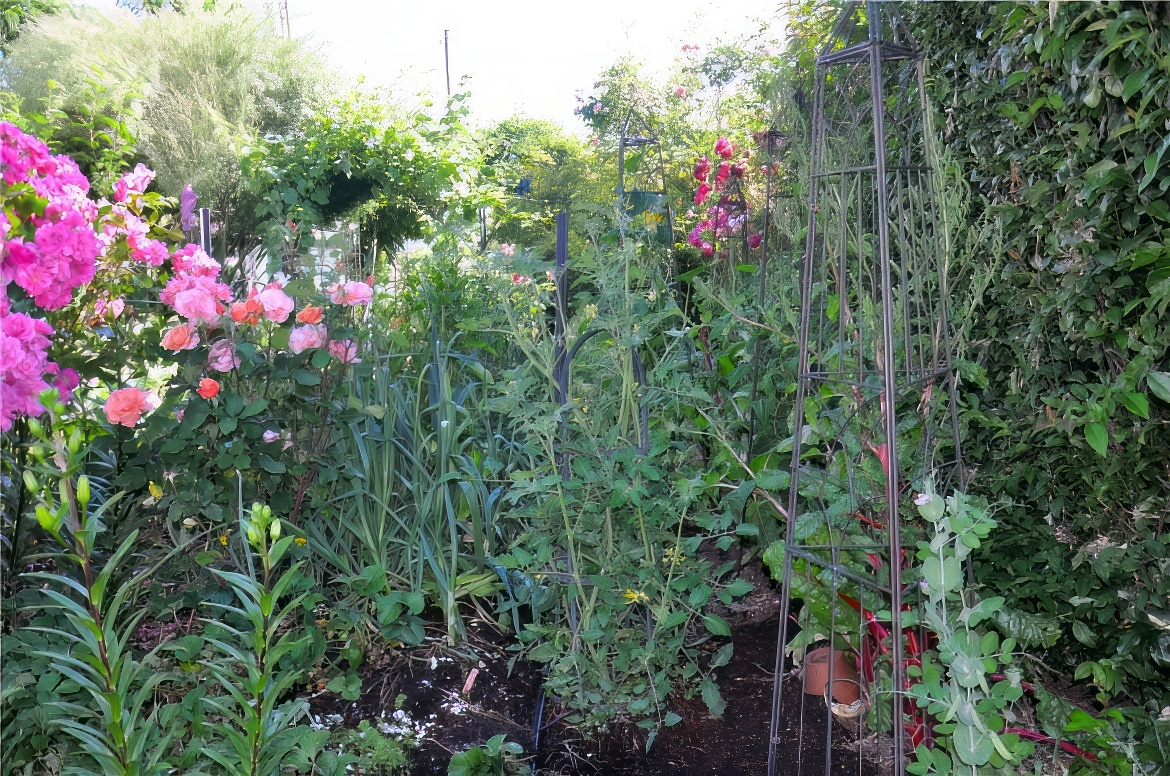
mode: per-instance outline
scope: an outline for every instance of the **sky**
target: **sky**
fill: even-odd
[[[584,131],[573,115],[578,90],[587,96],[598,74],[621,55],[633,52],[653,74],[666,74],[685,43],[708,47],[718,39],[758,31],[763,24],[777,24],[779,0],[739,0],[735,5],[714,0],[591,0],[570,3],[515,0],[288,0],[292,36],[309,36],[333,64],[351,75],[364,75],[370,84],[388,86],[402,98],[426,89],[441,100],[446,92],[443,57],[443,33],[448,29],[452,91],[470,88],[473,124],[492,122],[519,113],[556,122],[573,130]],[[248,0],[245,4],[260,9],[274,4]]]

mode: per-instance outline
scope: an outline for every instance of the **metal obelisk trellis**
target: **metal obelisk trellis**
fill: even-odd
[[[914,494],[932,486],[939,492],[965,487],[946,311],[947,226],[936,197],[930,117],[925,103],[923,61],[894,3],[848,3],[816,61],[808,229],[802,266],[798,377],[768,773],[861,773],[864,759],[881,759],[901,775],[918,744],[931,745],[930,724],[904,691],[926,643],[921,632],[903,626],[903,614],[916,602],[917,585],[906,585],[917,528],[910,519]],[[784,676],[786,654],[806,658],[817,646],[829,673],[821,691],[812,669]]]

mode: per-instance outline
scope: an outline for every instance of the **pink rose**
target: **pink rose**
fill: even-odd
[[[344,284],[344,296],[343,303],[349,306],[368,305],[372,302],[373,290],[367,283],[359,281],[350,281]]]
[[[294,300],[279,288],[267,287],[256,297],[263,307],[263,316],[270,321],[281,323],[287,320],[295,306]]]
[[[213,323],[218,320],[221,312],[221,307],[214,296],[206,288],[199,286],[194,286],[176,294],[173,306],[177,313],[190,321],[197,322]]]
[[[327,328],[322,324],[310,324],[292,328],[289,339],[289,348],[294,354],[298,354],[306,350],[324,347],[328,339]]]
[[[200,338],[194,326],[190,324],[182,324],[167,331],[162,337],[161,344],[163,348],[174,351],[190,350],[199,345]]]
[[[132,172],[125,174],[115,183],[114,190],[116,202],[125,202],[129,195],[142,195],[154,177],[155,173],[147,168],[144,164],[139,163]]]
[[[131,427],[136,425],[144,412],[154,409],[157,405],[157,399],[144,390],[134,387],[130,387],[113,391],[104,405],[104,410],[110,423]]]
[[[360,363],[360,359],[357,356],[358,349],[356,344],[351,340],[330,340],[327,346],[327,350],[330,355],[336,358],[344,364]]]
[[[240,365],[240,358],[236,355],[234,343],[226,339],[220,339],[211,346],[209,353],[208,368],[220,372],[228,372]]]

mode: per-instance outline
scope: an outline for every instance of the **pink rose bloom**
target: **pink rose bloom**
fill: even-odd
[[[182,324],[167,331],[160,340],[163,348],[177,352],[192,349],[198,346],[200,339],[198,333],[192,324]]]
[[[685,88],[680,86],[675,88],[675,93],[676,97],[681,98],[685,97]]]
[[[267,430],[262,434],[262,439],[264,443],[271,443],[278,440],[280,436],[279,432],[272,430]]]
[[[134,386],[113,391],[104,405],[104,411],[110,423],[131,427],[137,424],[143,413],[153,409],[157,406],[157,399],[147,392]]]
[[[510,244],[504,242],[501,246],[501,253],[506,256],[510,257],[514,255],[514,247]]]
[[[219,372],[228,372],[239,366],[240,362],[239,358],[236,354],[234,343],[226,339],[220,339],[211,346],[209,353],[208,368]]]
[[[115,183],[114,190],[116,202],[125,202],[129,195],[142,195],[154,177],[155,173],[147,168],[144,164],[139,163],[132,172],[125,174]]]
[[[263,307],[263,316],[270,321],[281,323],[287,320],[295,306],[294,300],[279,288],[267,287],[256,296]]]
[[[732,145],[728,138],[724,137],[720,137],[716,142],[714,148],[715,153],[724,159],[729,159],[734,153]]]
[[[127,244],[130,249],[130,255],[133,260],[149,264],[151,266],[161,266],[169,256],[166,245],[158,240],[140,238],[132,235],[127,240]]]
[[[336,358],[344,364],[360,363],[360,359],[357,357],[358,349],[356,344],[351,340],[330,340],[327,345],[327,350],[330,355]]]
[[[748,242],[749,247],[753,249],[757,248],[761,245],[763,237],[762,233],[756,233],[749,236]]]
[[[293,328],[290,334],[289,346],[292,353],[297,354],[309,349],[321,348],[326,345],[328,338],[327,328],[322,324],[310,324]]]
[[[192,322],[215,323],[222,312],[221,307],[213,295],[201,286],[195,286],[176,294],[173,307],[177,313]]]
[[[172,265],[175,273],[185,273],[194,276],[204,276],[212,278],[217,278],[222,266],[209,256],[197,244],[189,243],[181,249],[172,254]]]
[[[348,281],[344,287],[344,304],[349,306],[368,305],[372,302],[373,290],[368,284],[360,281]]]

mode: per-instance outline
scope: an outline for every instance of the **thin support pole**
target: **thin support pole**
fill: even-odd
[[[870,47],[869,58],[875,150],[876,206],[874,217],[878,232],[882,313],[883,317],[883,382],[885,439],[887,448],[886,495],[890,579],[892,733],[895,739],[893,772],[898,776],[905,773],[906,741],[903,703],[904,677],[900,566],[899,478],[897,400],[895,362],[894,313],[888,215],[884,86],[883,79],[880,13],[875,2],[867,3],[867,14],[870,27]]]
[[[212,252],[210,208],[199,208],[200,248],[211,257]]]
[[[451,93],[450,71],[449,64],[449,30],[445,29],[444,32],[444,59],[446,79],[446,86],[447,96],[450,97]]]

